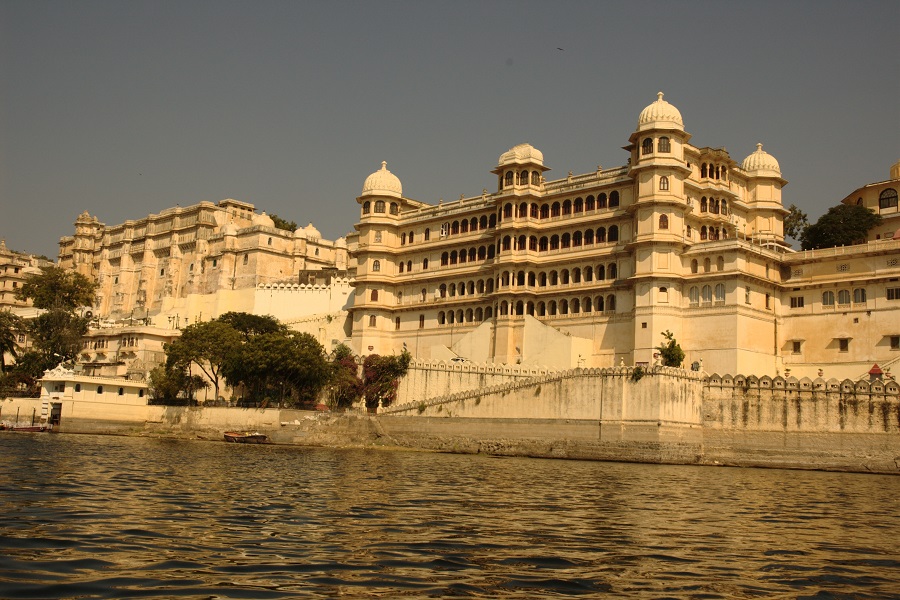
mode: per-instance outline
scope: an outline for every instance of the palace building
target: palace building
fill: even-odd
[[[520,144],[503,153],[492,170],[497,190],[454,201],[431,204],[404,197],[400,180],[385,165],[365,180],[359,202],[357,269],[351,312],[353,349],[361,353],[398,353],[404,348],[421,358],[566,367],[653,363],[664,331],[671,331],[687,354],[686,363],[709,372],[773,374],[792,368],[797,375],[858,376],[875,362],[891,363],[900,358],[900,266],[900,238],[897,214],[898,164],[887,182],[865,186],[843,201],[865,203],[885,218],[867,245],[797,253],[784,240],[782,191],[786,184],[777,160],[760,145],[738,164],[724,148],[693,145],[679,110],[660,95],[641,112],[626,146],[627,165],[549,180],[543,154],[530,144]]]

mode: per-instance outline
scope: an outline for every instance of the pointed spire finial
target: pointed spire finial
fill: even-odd
[[[663,101],[664,93],[661,91],[659,91],[658,94],[658,101]]]

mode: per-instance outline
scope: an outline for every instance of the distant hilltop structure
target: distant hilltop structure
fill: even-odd
[[[11,250],[6,245],[5,240],[0,239],[0,310],[7,309],[23,309],[31,306],[31,302],[15,299],[15,293],[29,275],[39,273],[41,268],[54,265],[52,261],[45,257],[28,254]]]
[[[528,142],[505,151],[491,170],[497,191],[432,204],[404,197],[400,178],[383,165],[365,180],[359,198],[357,273],[352,309],[353,345],[356,352],[390,354],[406,348],[421,359],[550,366],[558,368],[655,365],[662,332],[671,330],[686,353],[686,363],[710,372],[776,374],[792,368],[797,376],[857,377],[867,373],[873,362],[894,364],[900,357],[900,226],[897,204],[900,165],[892,165],[890,180],[863,186],[842,201],[869,207],[884,218],[865,245],[795,253],[785,241],[783,191],[786,184],[778,160],[759,145],[739,163],[724,148],[694,145],[679,110],[660,95],[640,113],[626,146],[626,165],[550,179],[544,154]]]

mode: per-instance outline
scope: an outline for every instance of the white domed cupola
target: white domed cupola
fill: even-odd
[[[361,196],[386,196],[402,198],[402,185],[398,177],[386,169],[386,161],[382,161],[382,168],[367,177],[364,183]]]
[[[513,165],[532,165],[543,166],[543,153],[528,143],[523,143],[515,146],[500,156],[498,162],[498,167]]]
[[[648,106],[640,113],[638,127],[637,131],[642,131],[654,129],[674,129],[684,131],[684,126],[682,116],[679,110],[674,106],[663,99],[664,93],[659,91],[657,100]]]
[[[756,151],[744,159],[741,168],[749,174],[759,176],[781,177],[781,172],[779,163],[773,156],[762,149],[763,145],[758,142]]]

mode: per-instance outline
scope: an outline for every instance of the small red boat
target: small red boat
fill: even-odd
[[[224,432],[224,441],[232,443],[263,444],[270,443],[267,435],[256,432]]]

